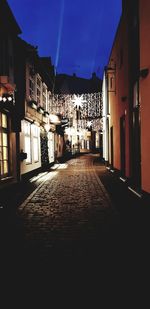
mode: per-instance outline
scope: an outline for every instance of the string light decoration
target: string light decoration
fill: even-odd
[[[81,95],[79,94],[54,94],[50,96],[49,101],[49,113],[52,114],[60,115],[64,118],[68,118],[69,120],[69,126],[72,127],[77,128],[76,124],[77,118],[77,116],[76,111],[80,111],[80,117],[78,117],[78,129],[87,130],[91,126],[93,130],[97,131],[102,130],[103,123],[102,122],[103,105],[102,100],[102,94],[103,93],[100,92],[96,93],[85,93]],[[89,120],[90,121],[90,125],[89,127]]]
[[[49,107],[50,111],[48,112],[63,113],[65,114],[69,112],[72,112],[76,104],[77,107],[81,106],[82,112],[82,117],[85,118],[89,117],[94,118],[100,117],[102,114],[102,95],[99,91],[99,93],[85,94],[80,95],[78,94],[69,95],[63,94],[55,94],[50,96],[50,102]]]

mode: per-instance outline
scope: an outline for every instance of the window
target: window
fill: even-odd
[[[34,95],[34,82],[30,77],[29,82],[29,93],[32,98]]]
[[[51,113],[53,109],[52,108],[52,96],[51,92],[48,92],[48,105],[47,110]]]
[[[139,86],[138,82],[135,82],[133,90],[133,107],[135,108],[139,106]]]
[[[46,111],[47,107],[46,109],[46,105],[47,101],[46,103],[47,99],[46,101],[47,94],[47,90],[45,85],[43,85],[43,99],[42,97],[43,101],[42,104],[43,102],[43,107]]]
[[[40,99],[41,93],[39,89],[37,87],[37,101],[40,105]]]
[[[115,91],[115,82],[114,75],[110,75],[109,78],[109,91]]]
[[[37,162],[39,162],[39,143],[40,129],[37,125],[29,123],[28,121],[23,121],[22,124],[22,131],[24,134],[24,149],[23,149],[27,154],[26,164],[33,164]]]
[[[6,114],[4,113],[0,113],[0,130],[1,128],[0,137],[0,174],[1,178],[7,177],[9,173],[9,139],[8,122],[8,118]]]
[[[110,77],[110,89],[114,88],[113,87],[113,77]]]
[[[40,88],[41,88],[41,82],[40,78],[37,78],[37,87]]]
[[[25,135],[25,152],[27,153],[27,157],[26,162],[27,164],[31,163],[31,124],[27,122],[24,122],[23,130]]]
[[[32,124],[33,130],[33,156],[34,162],[38,162],[39,160],[39,128],[37,126],[33,125]]]
[[[41,103],[41,79],[39,75],[37,75],[36,82],[36,92],[37,102],[39,106]]]

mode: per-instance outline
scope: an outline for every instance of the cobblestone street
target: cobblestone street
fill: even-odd
[[[111,202],[105,189],[95,172],[93,165],[93,160],[94,156],[88,154],[78,158],[69,160],[68,163],[60,164],[57,169],[48,173],[37,188],[30,195],[18,208],[18,219],[22,222],[23,244],[23,251],[28,254],[31,260],[31,254],[45,260],[59,257],[74,257],[91,256],[101,254],[101,246],[115,229],[119,221],[117,213],[112,207]]]
[[[3,289],[12,290],[13,285],[25,302],[23,284],[27,291],[30,290],[31,296],[34,301],[37,300],[37,290],[40,295],[43,289],[45,297],[56,303],[60,300],[56,297],[58,291],[61,296],[61,300],[69,297],[65,293],[69,291],[69,296],[74,298],[78,307],[78,299],[82,296],[83,303],[88,300],[87,293],[91,294],[92,288],[94,291],[94,298],[99,299],[101,285],[105,292],[109,289],[111,292],[114,278],[116,278],[118,286],[121,290],[120,282],[132,275],[134,279],[143,272],[143,267],[146,267],[147,245],[146,231],[142,234],[143,227],[141,218],[135,225],[135,218],[128,212],[122,215],[110,198],[100,179],[99,175],[103,175],[105,169],[104,165],[98,163],[93,164],[99,157],[95,154],[85,154],[61,164],[57,164],[57,167],[37,178],[37,186],[33,186],[32,190],[22,203],[16,207],[16,211],[15,218],[4,224],[5,228],[3,232],[4,240],[4,246],[1,252],[1,263],[6,281],[6,287],[3,280]],[[132,230],[131,230],[128,217],[132,218]],[[144,259],[144,265],[141,261],[141,251]],[[122,195],[121,200],[125,200],[125,196]],[[16,199],[22,192],[18,192]],[[14,278],[17,280],[14,286]],[[120,192],[118,186],[118,197]],[[35,297],[32,291],[35,290]],[[45,308],[42,304],[40,308]]]

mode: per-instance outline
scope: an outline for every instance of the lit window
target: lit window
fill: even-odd
[[[38,162],[39,160],[39,131],[38,127],[34,125],[33,128],[33,152],[34,162]]]
[[[27,154],[26,164],[27,163],[31,163],[31,149],[30,136],[25,136],[25,151]]]
[[[27,157],[26,162],[27,164],[31,163],[31,124],[27,122],[24,122],[24,126],[23,126],[25,137],[25,152],[27,153]]]
[[[2,126],[3,128],[7,128],[7,115],[6,114],[2,114]]]
[[[9,172],[9,137],[8,122],[8,118],[6,114],[2,113],[0,113],[0,177],[3,178],[8,176]]]

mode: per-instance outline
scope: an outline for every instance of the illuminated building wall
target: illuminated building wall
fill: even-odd
[[[26,56],[24,60],[25,72],[25,76],[21,76],[25,79],[25,87],[24,85],[25,95],[24,102],[22,103],[24,106],[24,113],[22,117],[22,125],[20,135],[20,152],[28,157],[22,159],[20,163],[21,175],[25,176],[24,175],[28,173],[36,172],[41,169],[48,167],[51,162],[52,164],[52,157],[54,163],[54,154],[55,150],[51,142],[49,133],[52,129],[53,135],[55,130],[55,125],[51,126],[50,113],[49,109],[51,97],[51,92],[50,79],[51,81],[50,71],[47,75],[47,70],[45,64],[43,68],[42,59],[38,55],[37,50],[32,46],[28,44],[24,41],[22,41],[22,52],[26,50]],[[53,154],[48,149],[49,146],[52,146]],[[48,61],[48,67],[49,69],[50,62]],[[45,57],[44,59],[44,65],[45,63]]]
[[[150,0],[139,0],[140,6],[139,5],[140,18],[140,93],[141,115],[141,156],[142,178],[142,189],[145,191],[150,193],[150,166],[149,162],[150,156],[150,144],[149,140],[150,124],[150,103],[149,105],[150,97],[150,34],[149,36],[150,30],[150,20],[149,16],[150,8]]]
[[[18,163],[17,159],[18,151],[18,138],[15,125],[16,120],[14,115],[17,111],[15,98],[15,94],[16,88],[14,75],[15,57],[14,43],[21,31],[6,1],[0,1],[0,188],[4,185],[12,183],[17,181],[18,175]]]
[[[119,24],[114,43],[112,49],[107,67],[106,75],[107,91],[106,97],[105,116],[105,129],[107,136],[107,140],[105,140],[106,148],[106,158],[108,154],[108,160],[110,165],[114,168],[121,171],[122,176],[129,177],[130,173],[129,142],[129,84],[128,86],[129,66],[128,64],[129,60],[128,56],[129,52],[128,41],[127,18],[125,15],[123,15]]]
[[[150,193],[150,182],[149,153],[150,147],[148,134],[150,127],[149,121],[150,111],[148,100],[149,96],[150,80],[149,68],[150,64],[149,58],[150,46],[150,37],[149,39],[150,23],[149,18],[150,4],[148,0],[143,1],[132,0],[134,1],[126,0],[123,3],[123,11],[112,48],[107,66],[105,70],[103,85],[103,110],[104,156],[107,161],[107,151],[109,164],[120,175],[122,180],[128,183],[128,188],[139,194]]]

